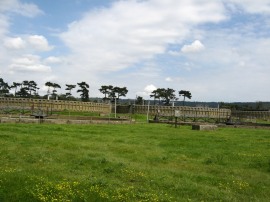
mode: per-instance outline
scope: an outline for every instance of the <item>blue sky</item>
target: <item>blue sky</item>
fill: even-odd
[[[103,97],[98,90],[101,85],[112,85],[122,87],[126,86],[129,91],[126,97],[132,99],[139,95],[149,100],[149,93],[156,88],[173,88],[177,92],[181,90],[191,90],[193,101],[213,101],[236,102],[270,101],[270,94],[268,88],[270,84],[270,2],[266,0],[146,0],[67,0],[0,0],[0,76],[10,83],[14,81],[33,80],[39,84],[41,94],[46,94],[45,82],[49,81],[59,83],[62,87],[59,93],[65,93],[65,84],[75,84],[84,80],[90,84],[90,97]]]

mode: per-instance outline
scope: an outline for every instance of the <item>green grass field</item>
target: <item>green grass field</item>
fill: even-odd
[[[170,125],[156,124],[106,125],[70,125],[0,124],[0,201],[8,202],[17,201],[150,201],[270,201],[270,130],[257,129],[221,128],[215,131],[193,131],[190,126],[183,126],[175,128]]]

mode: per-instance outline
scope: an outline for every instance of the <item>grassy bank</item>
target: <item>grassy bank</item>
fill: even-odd
[[[216,131],[192,131],[191,127],[185,126],[175,128],[169,125],[144,124],[122,125],[46,125],[0,124],[0,201],[137,201],[270,201],[270,135],[269,130],[226,128],[221,128]]]

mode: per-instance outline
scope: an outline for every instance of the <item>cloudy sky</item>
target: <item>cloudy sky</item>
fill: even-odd
[[[74,84],[85,80],[90,86],[90,97],[103,97],[98,89],[103,85],[110,85],[128,88],[127,98],[135,98],[137,94],[149,100],[149,93],[156,88],[171,88],[177,91],[184,90],[192,91],[192,101],[222,101],[226,102],[247,101],[270,101],[270,0],[120,0],[0,0],[0,77],[9,83],[30,80],[36,81],[41,89],[40,94],[47,92],[43,84],[48,81],[59,83],[62,87],[61,93],[65,93],[65,84]]]

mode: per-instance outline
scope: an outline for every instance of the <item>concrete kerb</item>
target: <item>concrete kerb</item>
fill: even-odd
[[[218,128],[217,125],[203,125],[195,124],[193,125],[192,126],[192,130],[196,130],[207,131],[216,130]]]
[[[9,117],[0,117],[0,123],[34,123],[57,124],[128,124],[133,123],[132,121],[128,120],[88,120],[81,120],[63,119],[47,119],[27,118],[23,118],[17,117],[19,118]]]

